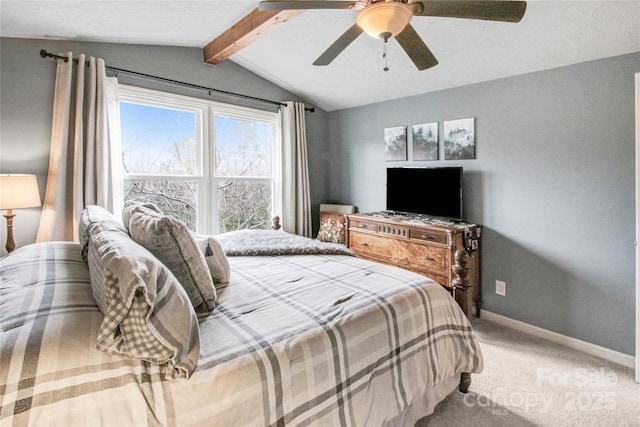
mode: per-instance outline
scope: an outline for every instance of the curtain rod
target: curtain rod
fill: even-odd
[[[117,75],[119,73],[123,73],[173,84],[195,89],[208,91],[209,93],[214,92],[224,95],[231,96],[274,105],[285,106],[287,105],[281,102],[269,100],[248,95],[240,94],[213,88],[193,84],[170,79],[118,68],[105,65],[105,69],[112,71]],[[48,52],[44,49],[40,49],[40,54],[41,58],[52,58],[61,59],[67,62],[68,58],[64,56],[58,55]],[[309,108],[305,107],[305,111],[314,112],[315,108],[311,107]]]

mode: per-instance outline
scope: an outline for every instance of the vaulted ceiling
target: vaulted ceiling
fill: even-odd
[[[419,72],[394,39],[389,41],[388,52],[389,72],[383,72],[382,41],[364,35],[358,38],[328,66],[312,66],[315,59],[355,22],[356,10],[309,10],[302,13],[283,14],[269,32],[258,31],[244,39],[245,46],[227,58],[327,111],[342,109],[402,97],[640,51],[640,1],[551,1],[529,0],[524,18],[518,24],[433,17],[413,17],[412,24],[440,62],[438,66]],[[252,0],[226,1],[61,1],[1,0],[0,5],[0,36],[7,37],[40,38],[195,47],[203,49],[203,62],[212,41],[222,35],[254,10],[260,2]]]

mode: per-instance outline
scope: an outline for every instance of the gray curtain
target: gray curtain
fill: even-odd
[[[117,97],[117,79],[106,77],[104,60],[91,57],[86,62],[85,55],[79,55],[74,62],[72,52],[64,54],[68,61],[58,59],[55,86],[49,168],[42,214],[37,238],[38,242],[58,240],[78,241],[78,221],[84,205],[92,204],[99,205],[115,213],[121,211],[122,190],[121,179],[119,115]]]
[[[309,183],[304,103],[287,102],[285,107],[280,108],[283,150],[282,163],[282,199],[283,211],[281,221],[284,231],[304,236],[311,237],[312,230],[311,225],[311,213]]]

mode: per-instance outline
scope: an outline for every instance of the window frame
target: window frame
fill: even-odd
[[[217,184],[220,181],[272,182],[272,217],[282,211],[282,159],[281,122],[279,113],[225,103],[123,84],[119,84],[119,102],[133,103],[161,108],[177,109],[194,113],[196,120],[195,126],[196,152],[197,157],[194,175],[129,174],[122,171],[122,182],[133,180],[191,180],[196,181],[198,188],[196,200],[197,205],[196,216],[196,232],[206,234],[217,234],[219,229],[219,216],[216,208],[218,199]],[[271,177],[217,176],[215,169],[215,120],[217,116],[223,116],[230,119],[266,123],[271,126]]]

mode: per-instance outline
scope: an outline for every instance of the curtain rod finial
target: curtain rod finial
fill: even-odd
[[[50,58],[61,59],[65,61],[63,62],[68,62],[69,59],[67,57],[58,55],[48,52],[44,49],[41,49],[40,51],[40,55],[42,59],[50,57]]]

